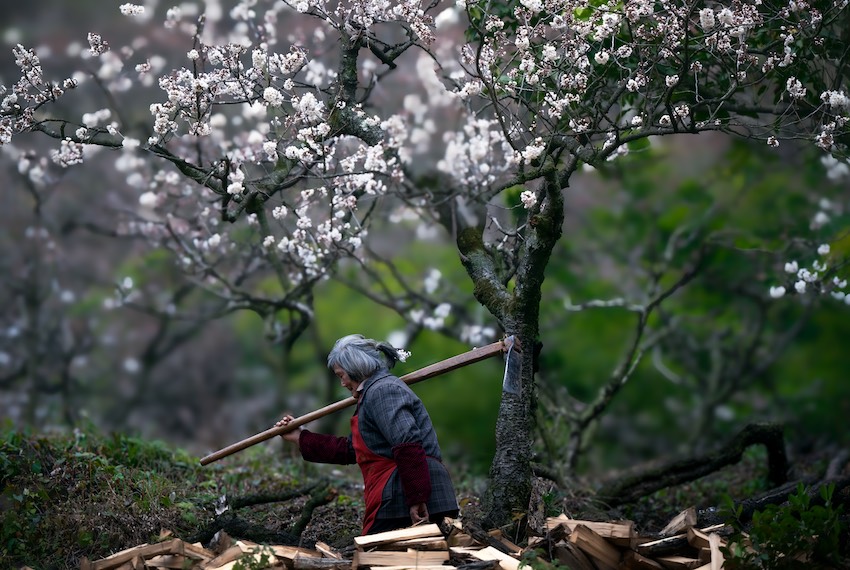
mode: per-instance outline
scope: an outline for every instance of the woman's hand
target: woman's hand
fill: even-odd
[[[409,511],[410,517],[413,525],[417,525],[423,523],[428,522],[429,518],[429,514],[426,503],[423,502],[410,506]]]
[[[297,444],[299,441],[300,435],[302,428],[299,426],[298,428],[283,434],[281,434],[281,438],[287,441],[292,442]],[[274,427],[282,427],[287,425],[292,422],[295,418],[291,415],[287,414],[282,419],[275,423]]]

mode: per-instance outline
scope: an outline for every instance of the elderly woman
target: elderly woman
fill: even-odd
[[[337,340],[327,359],[328,366],[357,401],[356,409],[351,419],[351,435],[347,437],[318,434],[302,428],[282,435],[285,440],[297,443],[303,459],[312,462],[359,465],[364,479],[365,505],[363,535],[406,527],[422,522],[457,516],[458,506],[450,476],[441,461],[441,451],[429,415],[420,399],[404,382],[389,372],[399,358],[399,352],[389,344],[365,338],[361,335],[350,335]],[[284,426],[294,419],[288,414],[275,425]]]

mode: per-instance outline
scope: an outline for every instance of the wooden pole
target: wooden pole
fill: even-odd
[[[200,461],[201,465],[205,465],[277,436],[290,432],[303,425],[327,415],[353,405],[356,401],[354,397],[349,397],[296,418],[286,426],[274,427],[228,446],[204,457]],[[485,346],[479,347],[404,375],[400,379],[409,385],[428,379],[483,360],[503,352],[505,348],[505,342],[501,340]]]

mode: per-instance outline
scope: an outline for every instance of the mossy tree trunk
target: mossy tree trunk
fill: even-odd
[[[563,198],[559,181],[554,175],[547,178],[538,193],[539,205],[529,212],[529,217],[518,251],[516,268],[506,270],[497,250],[485,243],[482,228],[467,228],[458,235],[458,246],[462,261],[474,285],[474,295],[500,322],[506,334],[517,336],[522,350],[521,388],[517,394],[503,392],[496,428],[496,449],[489,473],[489,486],[483,498],[483,524],[489,527],[499,527],[519,521],[527,511],[531,490],[533,435],[536,423],[536,388],[534,380],[534,345],[538,342],[541,295],[545,272],[553,249],[561,235],[563,220]]]

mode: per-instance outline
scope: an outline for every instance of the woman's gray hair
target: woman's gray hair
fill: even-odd
[[[354,382],[361,382],[380,370],[392,368],[399,359],[398,350],[388,343],[365,338],[362,334],[352,334],[338,339],[329,353],[327,360],[328,369],[338,366],[344,370]]]

